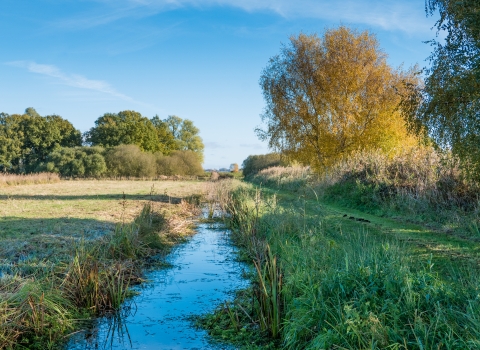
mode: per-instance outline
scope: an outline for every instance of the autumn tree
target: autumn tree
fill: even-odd
[[[229,170],[232,172],[237,172],[239,171],[239,167],[237,163],[234,163],[230,164]]]
[[[474,177],[480,178],[480,3],[476,0],[426,0],[427,13],[431,15],[438,11],[441,17],[436,24],[438,32],[446,33],[444,40],[431,42],[434,50],[430,58],[431,67],[426,70],[425,88],[423,92],[423,102],[417,116],[420,123],[426,127],[430,136],[440,145],[451,150],[462,159],[463,163]]]
[[[360,149],[380,149],[387,152],[414,142],[414,138],[408,135],[405,123],[399,109],[401,92],[406,82],[417,83],[414,74],[392,69],[386,62],[387,55],[380,49],[376,37],[366,31],[360,33],[345,27],[326,31],[323,37],[302,34],[290,38],[289,44],[282,47],[279,54],[271,58],[261,77],[260,81],[266,105],[262,120],[266,125],[266,129],[257,129],[258,136],[263,140],[268,140],[270,147],[292,159],[311,165],[318,170],[322,170],[341,158],[349,155],[352,151]]]

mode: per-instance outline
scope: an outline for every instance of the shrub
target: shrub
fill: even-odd
[[[440,153],[431,148],[425,147],[403,152],[392,158],[387,157],[379,152],[358,152],[355,156],[341,162],[330,169],[329,173],[320,181],[318,185],[330,199],[344,202],[350,206],[376,210],[383,207],[416,215],[431,212],[436,216],[440,215],[442,211],[460,210],[470,212],[476,209],[478,198],[478,184],[466,179],[459,166],[458,160],[449,153]]]
[[[271,154],[259,155],[250,155],[244,160],[242,164],[243,170],[243,175],[247,178],[259,172],[260,170],[275,166],[281,165],[281,159],[280,154],[276,153],[269,153]]]
[[[174,175],[200,175],[204,172],[198,157],[193,151],[174,151],[168,156],[161,155],[160,153],[155,154],[156,162],[156,169],[157,175],[165,175],[169,176]]]
[[[119,145],[106,151],[105,158],[109,176],[132,177],[154,177],[156,174],[155,161],[155,157],[153,154],[141,151],[139,147],[135,145]]]

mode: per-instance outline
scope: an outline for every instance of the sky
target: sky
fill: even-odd
[[[271,57],[279,53],[282,44],[287,44],[290,36],[301,33],[322,35],[325,30],[343,25],[376,34],[382,48],[389,56],[388,61],[393,67],[427,66],[432,47],[424,42],[435,38],[436,32],[432,28],[437,18],[426,16],[423,0],[359,0],[353,1],[309,0],[39,0],[0,0],[0,111],[10,114],[21,113],[28,107],[34,107],[40,115],[59,114],[83,132],[93,127],[96,119],[105,113],[114,113],[124,110],[134,110],[149,118],[158,115],[162,120],[172,115],[191,120],[198,127],[205,146],[204,168],[222,168],[234,163],[241,164],[248,155],[269,153],[267,145],[256,137],[255,128],[262,126],[260,117],[265,105],[259,83],[260,75]]]

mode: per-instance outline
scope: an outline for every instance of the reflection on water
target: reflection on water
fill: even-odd
[[[198,233],[186,243],[177,247],[168,260],[174,268],[152,272],[146,276],[152,282],[137,289],[141,293],[127,302],[119,314],[99,319],[86,331],[75,334],[67,346],[68,350],[93,349],[214,349],[219,347],[209,342],[208,336],[204,330],[197,329],[192,325],[191,316],[208,312],[224,301],[232,298],[232,292],[246,284],[241,278],[242,265],[234,260],[233,249],[229,243],[225,230],[203,224],[198,227]]]

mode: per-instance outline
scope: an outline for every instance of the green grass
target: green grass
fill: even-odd
[[[198,203],[204,184],[196,181],[173,181],[151,182],[129,181],[63,181],[53,184],[11,186],[1,190],[0,200],[0,267],[2,274],[0,281],[0,349],[15,348],[44,349],[59,347],[69,333],[77,329],[79,320],[118,310],[124,299],[131,295],[129,287],[142,281],[142,268],[154,263],[161,265],[165,255],[173,245],[192,232],[191,217],[198,214],[198,208],[188,202]]]
[[[454,236],[438,230],[397,219],[389,219],[334,205],[294,193],[263,188],[261,192],[252,185],[246,185],[234,191],[225,205],[231,215],[226,218],[233,230],[232,238],[241,249],[240,256],[258,266],[252,278],[252,287],[242,293],[248,296],[236,299],[227,312],[218,309],[216,314],[206,317],[206,325],[214,335],[236,341],[244,347],[263,346],[258,341],[260,334],[279,337],[274,346],[290,349],[480,349],[480,301],[478,297],[479,259],[479,243],[464,236]],[[276,320],[272,317],[265,328],[265,314],[280,315],[281,319],[277,336]],[[267,278],[273,262],[279,267],[274,277]],[[266,288],[267,281],[283,280]],[[280,295],[272,302],[271,295],[279,291]],[[217,318],[216,326],[210,321]],[[349,217],[365,220],[360,222]]]

